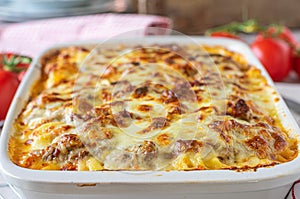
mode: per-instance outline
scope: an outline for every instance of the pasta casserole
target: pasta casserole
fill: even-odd
[[[110,47],[98,47],[93,50],[92,46],[83,47],[75,46],[62,48],[48,54],[40,61],[42,74],[40,79],[31,90],[30,97],[14,124],[15,132],[10,138],[8,154],[14,163],[25,168],[41,170],[75,170],[79,171],[122,170],[211,170],[221,169],[244,170],[272,166],[293,160],[298,154],[298,142],[282,125],[275,106],[278,100],[277,94],[257,68],[249,64],[241,54],[229,50],[221,46],[174,45],[152,45],[148,46],[133,46],[122,45]]]

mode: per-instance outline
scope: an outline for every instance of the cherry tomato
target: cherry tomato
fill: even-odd
[[[228,32],[213,32],[209,34],[209,36],[214,37],[222,37],[236,39],[241,40],[238,36]]]
[[[11,72],[2,70],[0,68],[0,105],[1,103],[0,110],[0,120],[4,120],[10,105],[16,91],[18,87],[19,83],[18,79],[17,79],[16,75]]]
[[[291,49],[288,44],[283,41],[278,39],[268,38],[263,38],[252,42],[251,47],[254,53],[258,58],[264,66],[274,81],[280,81],[286,78],[288,75],[291,69],[292,65]]]
[[[285,26],[277,25],[270,25],[265,31],[260,33],[256,38],[257,40],[265,38],[277,38],[281,39],[287,43],[293,48],[297,45],[297,42],[295,37],[292,33],[290,29]]]

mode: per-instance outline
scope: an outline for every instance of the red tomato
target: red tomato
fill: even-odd
[[[0,69],[13,72],[18,76],[18,74],[27,69],[30,64],[32,60],[30,57],[19,55],[11,53],[2,53],[4,54],[0,54]]]
[[[277,38],[281,39],[286,42],[293,48],[297,45],[297,42],[295,37],[292,33],[290,29],[285,26],[278,25],[275,25],[268,27],[266,31],[262,32],[259,34],[258,34],[256,38],[257,40],[265,38]]]
[[[291,49],[288,44],[282,41],[283,40],[268,38],[258,40],[254,41],[251,45],[251,47],[254,53],[258,58],[264,66],[274,81],[280,81],[287,77],[291,69],[292,64]]]
[[[300,55],[297,56],[297,54],[293,59],[293,68],[300,78]]]
[[[292,65],[294,70],[297,74],[300,79],[300,43],[296,45],[294,49],[293,54]]]
[[[0,105],[1,103],[0,110],[0,120],[4,120],[11,102],[18,87],[19,83],[18,79],[17,79],[16,75],[10,72],[2,70],[0,70]]]
[[[26,73],[26,70],[21,71],[18,75],[18,80],[21,81],[22,81]]]
[[[209,34],[209,36],[214,37],[224,37],[229,38],[241,40],[240,39],[238,36],[228,32],[213,32]]]

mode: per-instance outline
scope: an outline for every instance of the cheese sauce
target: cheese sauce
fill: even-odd
[[[227,169],[253,169],[291,161],[298,155],[297,140],[291,137],[281,124],[276,113],[274,90],[256,67],[248,64],[242,55],[232,52],[221,46],[179,46],[171,44],[165,45],[139,46],[135,47],[119,46],[112,48],[102,48],[95,51],[85,60],[91,51],[91,48],[75,47],[64,48],[44,58],[42,62],[42,77],[32,89],[29,101],[14,124],[15,132],[9,143],[9,154],[12,161],[19,166],[32,169],[47,170],[200,170]]]

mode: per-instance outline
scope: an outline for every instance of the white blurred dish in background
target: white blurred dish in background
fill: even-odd
[[[48,9],[59,8],[68,8],[72,7],[85,6],[89,4],[90,4],[91,0],[10,0],[10,2],[17,5],[18,4],[23,5],[21,6],[31,7]],[[102,2],[104,1],[100,1],[98,2]]]
[[[4,4],[0,4],[0,20],[5,21],[14,22],[18,22],[37,19],[45,18],[60,17],[80,15],[100,13],[112,11],[114,5],[114,1],[106,0],[11,0]]]

